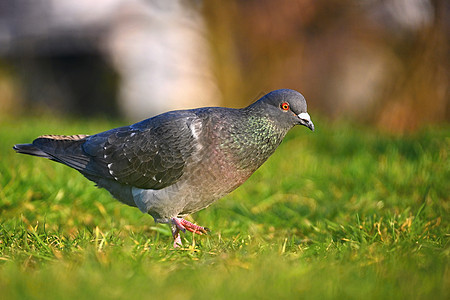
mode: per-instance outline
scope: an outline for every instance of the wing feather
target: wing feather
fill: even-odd
[[[173,184],[183,175],[187,162],[195,149],[196,140],[190,129],[190,125],[197,117],[192,113],[187,112],[183,114],[168,113],[157,118],[149,119],[131,126],[118,128],[88,137],[83,145],[83,150],[93,158],[84,171],[94,176],[107,174],[121,183],[145,189],[160,189]]]

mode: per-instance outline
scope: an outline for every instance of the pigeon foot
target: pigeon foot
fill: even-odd
[[[209,230],[208,228],[197,225],[190,222],[182,218],[172,218],[172,224],[176,226],[176,227],[179,231],[183,231],[184,234],[187,230],[196,234],[203,235],[201,234],[206,234]]]
[[[176,229],[172,228],[172,232],[174,240],[173,246],[174,248],[178,248],[182,246],[181,235],[180,237],[179,231],[180,231],[176,226],[172,226]]]
[[[182,244],[180,234],[181,230],[184,234],[187,230],[193,233],[201,235],[206,234],[209,230],[208,228],[197,225],[190,222],[184,219],[180,218],[173,218],[171,219],[172,223],[172,233],[174,240],[174,248],[178,248],[178,247],[182,246]]]

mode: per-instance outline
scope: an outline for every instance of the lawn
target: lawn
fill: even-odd
[[[190,232],[183,236],[185,247],[177,250],[172,249],[172,239],[168,225],[155,225],[152,218],[136,209],[121,204],[70,168],[44,159],[15,154],[11,145],[29,142],[38,135],[51,133],[58,134],[94,133],[125,124],[116,121],[61,119],[49,115],[41,117],[19,118],[1,117],[0,122],[0,299],[135,299],[139,298],[160,299],[402,299],[450,299],[450,293],[450,200],[450,126],[426,128],[409,135],[389,135],[368,127],[342,122],[330,122],[314,118],[317,130],[313,133],[303,127],[292,130],[275,153],[243,186],[208,208],[193,215],[194,222],[212,229],[208,236],[193,236]]]

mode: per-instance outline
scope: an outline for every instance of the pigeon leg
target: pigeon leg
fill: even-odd
[[[205,234],[209,231],[209,229],[192,223],[184,219],[180,218],[172,218],[172,224],[179,230],[177,231],[181,231],[185,232],[187,230],[189,231],[200,235]]]
[[[170,227],[172,227],[172,234],[174,239],[174,243],[173,244],[174,248],[177,248],[182,246],[182,243],[180,233],[180,229],[174,224]]]

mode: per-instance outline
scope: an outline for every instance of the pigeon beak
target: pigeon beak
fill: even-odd
[[[312,131],[314,131],[314,126],[313,122],[312,122],[309,114],[305,112],[304,112],[297,115],[300,120],[300,124],[307,127]]]

